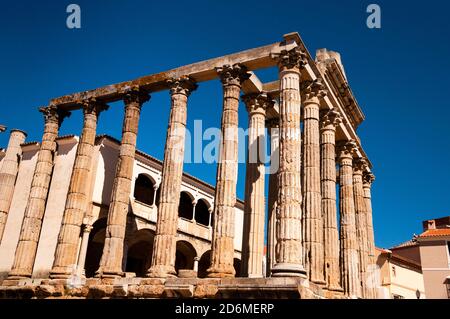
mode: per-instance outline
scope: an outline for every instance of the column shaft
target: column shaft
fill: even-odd
[[[26,133],[19,130],[11,130],[10,136],[5,156],[3,159],[0,169],[0,244],[2,239],[3,234],[7,219],[7,217],[13,196],[16,179],[18,172],[20,160],[22,153],[21,144],[25,141]]]
[[[366,163],[361,160],[356,160],[353,164],[353,179],[354,195],[356,219],[356,229],[358,245],[359,261],[359,268],[361,284],[361,295],[365,298],[370,298],[370,291],[368,291],[367,277],[368,257],[369,259],[368,252],[367,221],[367,212],[364,198],[364,194],[362,181],[363,165]]]
[[[276,246],[277,242],[276,233],[276,214],[277,208],[278,186],[278,182],[279,154],[279,118],[269,120],[268,125],[271,143],[271,158],[269,182],[268,206],[267,237],[267,268],[266,275],[268,278],[271,274],[271,271],[276,262]]]
[[[336,112],[332,110],[323,114],[322,118],[321,139],[321,180],[322,202],[323,229],[324,239],[324,251],[325,273],[325,279],[328,289],[333,290],[341,290],[340,279],[339,256],[339,235],[337,223],[336,184],[336,166],[335,135],[336,127],[341,121],[340,115]]]
[[[45,122],[44,132],[32,181],[30,193],[27,205],[25,212],[18,243],[12,268],[9,274],[9,279],[31,277],[39,239],[49,189],[50,185],[57,145],[56,140],[61,122],[65,114],[61,112],[54,106],[47,107],[39,109],[44,114]]]
[[[123,123],[122,138],[111,197],[107,220],[106,234],[104,247],[97,275],[101,277],[115,277],[123,275],[122,265],[124,253],[124,241],[131,189],[131,185],[135,155],[138,126],[142,104],[149,99],[148,95],[139,90],[139,88],[132,88],[124,95],[125,109],[125,114]]]
[[[87,251],[89,240],[90,233],[93,227],[92,225],[86,224],[84,227],[82,235],[80,250],[79,252],[77,264],[77,269],[82,272],[82,275],[85,275],[85,263]]]
[[[314,81],[305,89],[304,116],[304,137],[303,144],[304,154],[303,158],[304,176],[304,194],[303,233],[304,265],[311,281],[320,284],[324,284],[324,266],[323,233],[321,203],[320,155],[319,106],[320,102],[318,99],[326,95],[323,90],[323,86],[319,81]]]
[[[190,92],[197,87],[188,77],[169,81],[171,92],[171,109],[167,133],[162,174],[161,188],[156,231],[153,248],[152,263],[147,276],[164,278],[176,275],[175,267],[176,247],[176,238],[178,222],[178,210],[183,170],[184,150],[187,113],[187,100]]]
[[[76,267],[77,263],[77,255],[79,243],[82,222],[87,213],[89,205],[88,201],[91,182],[91,170],[98,116],[101,111],[107,106],[93,100],[82,102],[84,117],[84,123],[80,140],[78,144],[64,212],[61,228],[59,233],[54,262],[50,275],[51,278],[68,278]]]
[[[375,250],[374,232],[373,225],[372,205],[371,198],[371,186],[376,177],[371,173],[363,173],[363,183],[364,199],[366,207],[367,217],[366,224],[367,228],[367,239],[369,270],[368,276],[370,279],[369,283],[370,283],[369,289],[370,293],[370,297],[375,299],[378,298],[378,292],[377,288],[378,282],[378,277]]]
[[[280,155],[278,178],[277,229],[276,263],[272,270],[272,276],[299,276],[306,277],[302,259],[302,199],[300,175],[301,143],[300,119],[301,111],[300,82],[300,68],[306,63],[304,54],[298,47],[289,51],[283,51],[273,57],[278,58],[280,85],[280,139],[279,143]]]
[[[242,276],[254,278],[264,276],[263,271],[264,237],[265,203],[265,168],[263,159],[265,143],[264,135],[265,133],[265,116],[269,101],[265,94],[251,94],[243,97],[249,113],[249,123],[248,150],[246,174],[245,194],[244,218],[242,248]]]
[[[217,69],[222,81],[223,87],[223,108],[221,128],[222,137],[221,142],[219,161],[217,168],[217,176],[214,205],[214,218],[212,240],[211,265],[207,272],[209,277],[234,277],[235,271],[233,264],[234,258],[234,240],[235,224],[234,217],[235,213],[238,151],[238,116],[239,96],[242,82],[250,76],[244,68],[239,65],[227,66]]]
[[[345,142],[339,146],[339,159],[340,169],[339,173],[340,189],[340,240],[341,250],[340,250],[342,285],[346,295],[353,298],[361,297],[359,266],[358,246],[356,230],[356,224],[355,207],[353,189],[353,183],[352,154],[354,150],[354,142]]]

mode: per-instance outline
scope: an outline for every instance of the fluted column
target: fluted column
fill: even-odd
[[[279,143],[280,157],[278,176],[277,227],[276,263],[272,270],[272,276],[299,276],[306,277],[306,273],[303,267],[302,256],[302,194],[300,176],[301,144],[300,118],[301,112],[300,81],[300,70],[306,63],[305,54],[297,47],[289,51],[284,50],[272,57],[278,59],[280,86],[280,139]]]
[[[355,144],[353,141],[345,142],[338,143],[338,155],[340,167],[339,170],[340,194],[340,243],[341,247],[340,252],[342,284],[343,288],[346,295],[353,298],[361,297],[360,280],[359,265],[358,246],[356,230],[356,223],[355,208],[353,188],[353,169],[352,167]]]
[[[55,106],[50,106],[41,108],[40,111],[44,114],[45,122],[44,132],[32,181],[30,193],[22,224],[21,231],[12,268],[9,274],[9,279],[31,277],[39,239],[48,193],[50,185],[57,145],[56,140],[60,126],[64,117],[69,113],[61,111]]]
[[[175,267],[176,245],[176,237],[178,222],[178,210],[183,169],[185,138],[187,111],[187,102],[189,94],[196,88],[195,83],[190,79],[186,77],[169,81],[171,97],[171,109],[167,133],[162,173],[161,188],[156,229],[156,234],[153,247],[152,264],[146,276],[164,278],[176,275]]]
[[[276,246],[277,242],[276,233],[276,216],[278,192],[278,182],[279,154],[279,118],[273,118],[266,123],[270,137],[271,147],[271,151],[269,183],[268,205],[267,238],[267,277],[271,276],[271,270],[276,262]]]
[[[13,195],[16,179],[18,173],[19,165],[22,154],[21,144],[25,141],[27,134],[22,131],[13,129],[10,133],[10,136],[5,156],[3,159],[0,169],[0,244],[2,239],[3,234],[6,223],[9,210]]]
[[[304,197],[303,228],[303,243],[304,265],[311,281],[320,284],[324,284],[324,264],[323,233],[321,203],[320,155],[320,142],[319,117],[320,99],[326,95],[323,84],[318,80],[309,84],[304,91],[305,96],[304,105],[304,137],[303,144],[304,156]]]
[[[339,235],[337,223],[336,184],[336,158],[335,143],[336,127],[341,121],[341,117],[338,112],[332,110],[322,113],[321,120],[321,182],[323,227],[324,245],[325,279],[328,290],[341,290],[340,279],[339,256]]]
[[[249,114],[248,134],[248,150],[246,174],[244,216],[242,250],[242,262],[241,267],[242,276],[252,278],[263,277],[264,232],[265,208],[265,167],[262,158],[265,154],[264,148],[265,146],[265,122],[266,110],[272,103],[268,98],[266,94],[251,94],[243,97]]]
[[[367,274],[367,270],[369,262],[368,249],[367,224],[367,212],[364,197],[363,185],[362,180],[363,170],[366,163],[364,159],[358,159],[353,161],[353,179],[354,195],[356,219],[356,230],[358,246],[359,262],[359,268],[361,284],[361,293],[363,298],[370,298],[370,293],[367,282],[368,279]]]
[[[51,278],[66,278],[70,277],[75,265],[77,264],[77,255],[79,243],[82,222],[87,212],[89,205],[88,200],[91,181],[91,169],[98,117],[101,111],[107,108],[108,106],[93,99],[81,103],[83,108],[84,122],[81,137],[78,144],[71,178],[61,227],[59,233],[54,262],[50,275]]]
[[[123,275],[122,265],[124,250],[124,241],[131,189],[131,184],[135,157],[137,134],[141,108],[143,103],[149,100],[149,96],[138,88],[134,87],[125,92],[124,98],[125,108],[125,114],[123,123],[122,138],[111,197],[107,220],[106,234],[104,247],[97,275],[101,277],[115,277]]]
[[[235,271],[233,266],[234,254],[234,233],[236,193],[238,150],[238,114],[239,98],[242,82],[250,77],[244,67],[237,64],[232,66],[226,65],[217,69],[223,85],[223,108],[221,128],[222,137],[221,142],[219,162],[217,168],[217,175],[214,206],[214,218],[212,240],[211,265],[207,272],[209,277],[234,277]]]
[[[376,267],[375,243],[374,239],[373,218],[372,212],[371,191],[371,186],[376,177],[370,172],[363,172],[363,185],[364,199],[366,207],[367,217],[366,221],[368,254],[369,270],[368,277],[371,279],[369,289],[371,294],[370,297],[373,298],[377,298],[377,288]]]

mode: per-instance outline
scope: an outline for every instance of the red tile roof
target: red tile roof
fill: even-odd
[[[433,237],[446,236],[450,236],[450,228],[444,228],[440,229],[429,229],[422,233],[422,234],[418,236],[422,238],[427,237]]]

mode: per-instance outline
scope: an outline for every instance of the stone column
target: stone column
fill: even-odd
[[[84,224],[81,242],[80,252],[79,253],[77,265],[77,269],[82,271],[82,275],[85,275],[85,263],[90,234],[93,228],[93,226],[89,224]]]
[[[243,66],[236,64],[232,66],[228,65],[216,69],[221,79],[223,87],[223,110],[221,124],[221,135],[222,133],[219,161],[217,168],[217,175],[214,206],[214,218],[212,238],[211,265],[207,272],[209,277],[217,278],[226,277],[235,277],[235,270],[233,265],[234,257],[234,221],[236,197],[236,189],[238,162],[238,114],[239,98],[242,82],[249,78],[249,74]]]
[[[363,298],[370,298],[370,292],[368,289],[367,281],[368,279],[367,275],[368,261],[368,252],[367,221],[367,212],[364,197],[363,182],[362,180],[363,170],[366,164],[365,159],[358,159],[353,161],[353,181],[354,195],[356,219],[356,231],[358,244],[359,264],[359,268],[361,283],[361,293]]]
[[[297,276],[306,277],[306,273],[303,267],[302,256],[302,195],[300,175],[301,145],[301,134],[300,125],[301,107],[300,84],[300,70],[306,63],[305,53],[297,47],[289,51],[284,50],[272,56],[278,60],[280,85],[280,139],[279,143],[280,155],[278,177],[277,226],[276,264],[272,269],[272,276]]]
[[[111,200],[108,213],[105,242],[99,268],[97,272],[97,276],[104,277],[117,277],[123,275],[122,267],[124,248],[124,241],[131,189],[131,185],[135,155],[138,126],[142,104],[149,100],[149,95],[145,93],[136,86],[127,90],[124,95],[125,109],[125,114],[123,123],[122,138],[113,187],[111,195]]]
[[[276,262],[276,246],[277,242],[276,233],[276,214],[277,208],[278,186],[278,182],[279,154],[279,118],[275,118],[268,121],[266,125],[270,136],[271,144],[271,160],[269,180],[268,208],[267,235],[267,272],[266,276],[270,277],[272,269]]]
[[[309,84],[304,90],[305,98],[303,103],[304,107],[304,137],[303,144],[304,154],[304,201],[303,224],[303,242],[304,264],[310,280],[318,284],[325,284],[324,277],[324,257],[321,200],[320,154],[320,141],[319,118],[320,99],[326,95],[323,84],[318,80]]]
[[[153,247],[152,263],[147,275],[149,277],[157,277],[162,278],[175,276],[176,237],[178,222],[178,210],[183,169],[186,123],[187,115],[187,100],[190,93],[197,88],[195,83],[187,77],[169,81],[171,97],[171,109],[167,133],[162,173],[161,188],[156,229],[156,234]]]
[[[91,170],[98,117],[101,111],[107,109],[108,106],[93,99],[81,103],[83,108],[84,122],[81,136],[78,144],[71,178],[61,227],[59,233],[54,262],[50,275],[51,278],[66,278],[70,277],[75,265],[77,264],[77,255],[82,222],[87,213],[89,205],[88,201],[91,182]]]
[[[249,116],[248,132],[249,130],[245,191],[244,221],[243,228],[241,276],[245,277],[256,278],[260,278],[264,276],[262,267],[263,263],[264,247],[265,193],[265,169],[264,162],[262,158],[265,154],[265,124],[266,110],[272,103],[265,93],[259,94],[252,94],[244,96],[243,99],[246,104]]]
[[[201,258],[197,256],[195,257],[194,258],[193,270],[197,273],[198,271],[198,267],[200,259]]]
[[[328,289],[338,291],[342,290],[340,283],[339,254],[339,235],[337,223],[336,188],[336,162],[335,139],[336,127],[341,121],[341,117],[338,112],[331,110],[322,113],[321,120],[321,181],[323,226],[324,242],[325,281]]]
[[[12,199],[17,175],[22,154],[21,144],[24,143],[27,134],[22,131],[13,129],[10,133],[10,136],[5,156],[3,159],[0,169],[0,244],[2,239],[3,234],[7,219],[7,217]]]
[[[376,269],[377,268],[376,263],[375,246],[373,224],[372,206],[371,197],[371,186],[374,180],[375,180],[375,176],[370,172],[363,172],[363,185],[364,199],[366,207],[367,216],[366,224],[367,228],[367,244],[368,252],[369,272],[368,276],[371,278],[370,282],[371,286],[368,287],[370,291],[370,297],[376,299],[378,296],[377,285],[378,285]]]
[[[45,122],[44,132],[31,185],[30,193],[22,225],[13,265],[8,278],[15,279],[31,277],[39,239],[48,193],[50,185],[54,162],[54,159],[57,147],[56,140],[60,126],[64,117],[69,113],[61,111],[55,106],[41,107],[40,111],[44,114]]]
[[[340,243],[341,247],[340,252],[341,266],[342,286],[346,295],[353,298],[361,297],[360,281],[358,247],[356,228],[356,222],[354,196],[353,189],[353,176],[352,159],[354,150],[356,146],[355,141],[343,141],[338,144],[338,155],[340,167],[339,173],[340,191]]]

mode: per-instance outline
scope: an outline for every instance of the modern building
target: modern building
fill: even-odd
[[[450,298],[450,216],[423,221],[423,233],[416,238],[420,248],[420,256],[427,298],[434,299],[439,299]]]
[[[414,249],[419,253],[418,245],[414,241],[410,241],[389,249],[377,248],[377,264],[380,269],[380,287],[378,291],[378,297],[381,299],[426,299],[422,269],[420,262],[413,255],[411,259],[410,253],[414,254]]]

